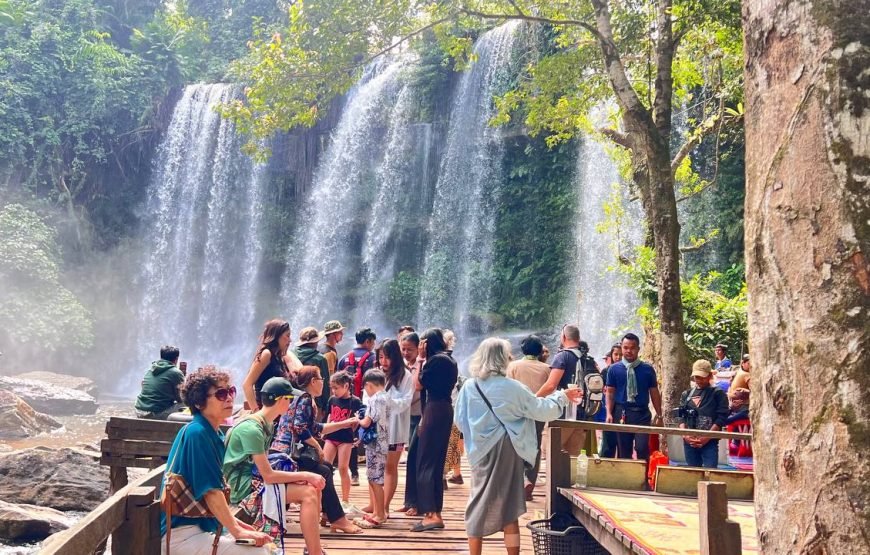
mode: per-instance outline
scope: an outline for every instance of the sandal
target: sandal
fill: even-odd
[[[345,528],[334,526],[329,527],[332,533],[338,533],[342,534],[351,535],[362,534],[363,532],[362,528],[356,524],[352,524],[352,528]]]
[[[419,514],[416,508],[415,507],[411,507],[405,511],[405,515],[408,516],[414,517],[415,516],[419,516]]]
[[[383,525],[385,521],[380,521],[371,515],[367,514],[359,518],[354,520],[354,524],[364,529],[378,528]]]
[[[426,524],[425,525],[422,521],[410,529],[411,532],[422,532],[426,531],[444,529],[445,527],[443,523],[434,522]]]

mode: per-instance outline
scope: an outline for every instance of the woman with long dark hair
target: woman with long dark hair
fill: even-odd
[[[402,452],[410,437],[410,408],[415,389],[413,377],[406,367],[398,341],[394,339],[387,339],[382,343],[381,348],[385,364],[383,370],[386,374],[387,384],[385,390],[391,402],[391,409],[389,425],[389,443],[385,471],[385,507],[388,515],[391,502],[396,490],[398,481],[398,468]]]
[[[417,430],[418,437],[417,460],[417,511],[425,517],[410,530],[418,532],[445,528],[441,515],[444,491],[444,469],[451,427],[453,422],[453,410],[451,395],[458,378],[458,367],[454,359],[446,353],[447,346],[441,329],[431,328],[422,333],[418,358],[421,368],[416,388],[422,391],[423,405],[423,415]]]
[[[254,411],[262,407],[260,396],[260,390],[267,380],[274,377],[289,379],[289,372],[285,360],[291,339],[289,322],[278,319],[274,319],[267,322],[261,335],[254,359],[243,383],[243,388],[248,407]]]

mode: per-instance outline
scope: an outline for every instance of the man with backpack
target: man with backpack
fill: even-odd
[[[330,378],[328,363],[322,354],[318,352],[317,345],[323,337],[316,328],[308,326],[301,330],[295,353],[304,366],[315,366],[319,368],[321,377],[326,385]],[[315,400],[319,416],[318,421],[323,422],[326,418],[327,409],[330,392],[328,387],[324,387],[322,393]]]
[[[562,330],[560,338],[561,347],[550,364],[550,372],[547,382],[535,393],[539,397],[545,397],[554,391],[576,386],[584,391],[583,399],[577,407],[576,419],[581,420],[591,419],[603,403],[602,391],[603,387],[597,365],[592,357],[588,355],[589,350],[587,342],[581,342],[579,328],[571,324],[566,324]],[[587,443],[585,430],[576,429],[569,431],[563,430],[562,450],[575,457],[585,445],[588,454],[594,453],[593,442],[594,434],[589,434],[589,439]],[[587,381],[594,381],[594,396],[587,393]],[[592,380],[597,375],[598,380]],[[591,401],[587,407],[587,400]]]
[[[373,351],[376,340],[376,334],[370,328],[366,327],[356,332],[355,337],[356,344],[354,348],[340,359],[336,367],[336,371],[345,371],[352,377],[352,394],[362,399],[363,379],[365,373],[373,368],[376,358]],[[352,451],[350,461],[351,481],[352,485],[359,485],[358,462],[358,450],[356,446]]]
[[[373,367],[376,360],[373,350],[376,342],[376,334],[368,327],[358,330],[355,335],[356,345],[351,351],[343,356],[339,361],[336,370],[348,372],[354,381],[353,386],[352,393],[361,398],[362,394],[363,383],[362,379],[365,373]]]

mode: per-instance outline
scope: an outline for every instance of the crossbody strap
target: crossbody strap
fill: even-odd
[[[502,420],[498,417],[493,408],[490,402],[483,392],[475,378],[474,383],[475,387],[485,403],[493,415],[509,436],[508,430]]]

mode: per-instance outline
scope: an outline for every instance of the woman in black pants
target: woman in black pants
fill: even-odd
[[[422,390],[423,405],[422,418],[417,429],[417,509],[424,517],[422,521],[410,530],[416,532],[445,528],[441,517],[444,491],[444,469],[453,417],[451,394],[458,377],[458,368],[456,362],[445,352],[447,348],[441,329],[432,328],[426,331],[421,335],[419,364],[421,368],[417,385],[418,389]]]
[[[271,451],[290,453],[293,443],[300,442],[306,446],[306,450],[316,456],[318,460],[306,455],[298,460],[299,470],[314,472],[324,477],[326,484],[322,491],[321,507],[330,523],[332,531],[354,534],[362,532],[361,528],[349,521],[345,515],[335,488],[332,467],[319,461],[323,461],[323,451],[316,438],[343,428],[348,428],[358,423],[356,416],[340,422],[321,423],[317,421],[316,409],[313,400],[321,394],[324,384],[318,366],[303,366],[297,373],[296,384],[306,392],[294,400],[289,409],[281,418],[271,446]]]

